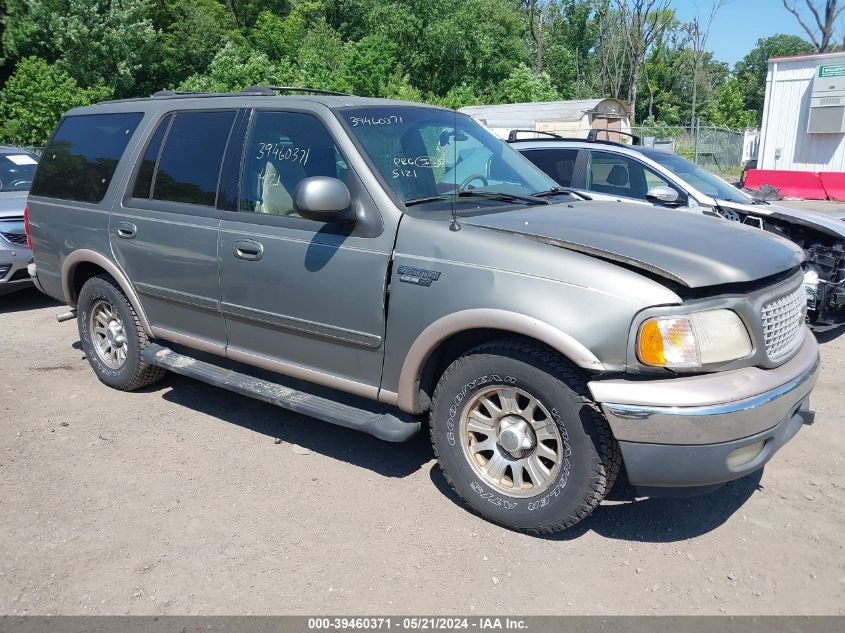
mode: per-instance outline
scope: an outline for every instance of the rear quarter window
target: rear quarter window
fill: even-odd
[[[143,112],[68,116],[61,121],[54,135],[42,154],[32,185],[31,195],[98,204],[102,201],[121,158],[132,136],[143,117]]]

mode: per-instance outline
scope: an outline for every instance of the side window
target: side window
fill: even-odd
[[[158,200],[209,206],[215,205],[218,182],[221,166],[231,127],[236,115],[236,111],[190,111],[177,113],[171,124],[159,158],[158,167],[152,179],[152,198]]]
[[[132,197],[139,198],[150,198],[152,183],[156,163],[158,159],[163,139],[173,117],[172,114],[166,116],[162,121],[149,141],[146,149],[140,163],[132,193]]]
[[[644,167],[644,175],[647,189],[651,189],[652,187],[663,186],[674,188],[668,181],[658,174],[647,167]]]
[[[100,203],[103,199],[122,155],[130,139],[143,117],[143,113],[114,113],[71,116],[65,117],[42,154],[34,179],[31,195],[48,197],[81,202]]]
[[[577,161],[578,153],[578,149],[535,149],[524,151],[524,156],[559,184],[564,187],[571,187],[575,166]]]
[[[648,187],[646,180],[644,167],[640,162],[622,155],[598,151],[591,151],[590,167],[588,171],[588,190],[600,193],[638,199],[645,200]]]
[[[348,168],[331,135],[319,119],[309,114],[289,112],[265,111],[255,111],[246,143],[239,211],[299,217],[293,208],[293,198],[296,187],[304,178],[316,176],[326,176],[345,180]]]

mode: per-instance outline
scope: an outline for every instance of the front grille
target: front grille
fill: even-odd
[[[25,234],[18,233],[2,232],[0,234],[8,241],[13,244],[21,246],[27,246],[27,238]]]
[[[773,361],[783,358],[795,350],[803,340],[807,298],[805,289],[801,287],[795,291],[763,306],[761,314],[766,352],[769,359]]]
[[[11,268],[12,264],[6,264],[4,265],[0,265],[0,280],[3,280],[8,273]]]
[[[26,268],[21,268],[12,275],[7,281],[10,282],[28,280],[30,280],[30,277]]]

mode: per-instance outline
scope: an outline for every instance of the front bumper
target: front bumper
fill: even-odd
[[[599,380],[588,383],[594,399],[600,403],[622,452],[630,483],[641,488],[660,488],[711,487],[746,475],[760,468],[813,417],[809,409],[809,395],[817,380],[820,367],[817,342],[807,329],[802,347],[790,361],[774,369],[748,368],[711,374],[655,380]]]
[[[8,243],[0,236],[0,295],[31,286],[32,282],[27,271],[27,265],[32,256],[31,250]]]

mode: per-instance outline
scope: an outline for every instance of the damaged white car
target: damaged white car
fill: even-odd
[[[784,237],[796,243],[806,252],[804,268],[809,321],[819,324],[831,324],[845,321],[845,210],[833,215],[788,207],[788,202],[771,202],[754,198],[690,161],[674,153],[633,144],[626,144],[600,140],[593,133],[589,139],[566,139],[549,133],[513,131],[509,143],[562,186],[595,199],[646,204],[693,212],[719,215],[729,220],[745,223]],[[518,139],[529,135],[535,137],[530,140]]]

